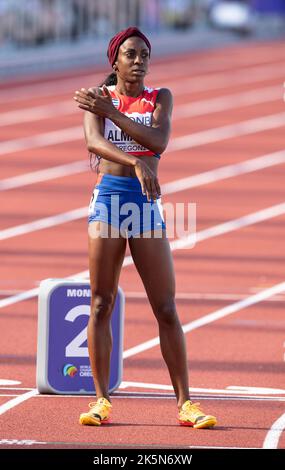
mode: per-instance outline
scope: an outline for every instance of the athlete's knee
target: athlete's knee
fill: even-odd
[[[172,326],[177,320],[177,315],[175,303],[175,299],[171,297],[171,298],[167,299],[164,301],[158,303],[154,308],[154,312],[158,322],[161,325],[168,326]]]
[[[114,302],[114,295],[115,294],[107,292],[109,293],[92,292],[91,307],[91,319],[96,320],[94,321],[99,322],[106,319],[110,317],[112,310]]]

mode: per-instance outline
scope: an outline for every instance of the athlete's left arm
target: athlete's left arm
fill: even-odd
[[[151,126],[146,126],[142,124],[135,122],[116,109],[112,116],[110,118],[115,124],[132,137],[137,142],[153,152],[160,154],[164,152],[168,144],[171,128],[171,119],[173,104],[173,100],[172,95],[169,89],[163,88],[159,90],[156,101],[155,108],[152,115],[152,122]]]
[[[84,103],[80,100],[81,96],[78,96],[80,104],[79,107],[111,120],[120,128],[134,139],[138,143],[142,145],[151,151],[160,154],[164,152],[168,144],[171,128],[171,119],[173,104],[173,100],[172,95],[169,89],[165,88],[160,89],[157,96],[155,107],[152,117],[152,123],[150,127],[133,121],[115,108],[112,103],[112,99],[107,87],[103,86],[103,90],[104,96],[95,95],[91,96],[90,92],[85,92]],[[81,95],[82,91],[77,93]]]

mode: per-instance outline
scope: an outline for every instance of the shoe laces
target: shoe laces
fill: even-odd
[[[184,412],[189,412],[194,418],[198,418],[199,417],[204,416],[204,415],[203,411],[199,408],[200,404],[201,403],[192,403],[189,399],[183,406],[181,411]]]
[[[102,410],[102,407],[108,409],[109,407],[110,409],[112,405],[105,398],[101,398],[94,402],[89,403],[89,408],[94,412]]]

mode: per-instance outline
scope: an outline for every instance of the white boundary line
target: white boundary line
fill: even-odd
[[[285,163],[285,150],[281,150],[258,157],[242,161],[238,163],[227,165],[195,175],[180,179],[161,185],[162,192],[168,194],[215,182],[221,179],[225,179],[260,170],[279,164]],[[29,173],[23,174],[0,180],[0,191],[2,191],[37,183],[86,171],[89,167],[85,159],[79,161]]]
[[[172,251],[178,249],[186,248],[188,246],[193,246],[193,243],[197,243],[216,236],[234,231],[281,215],[285,213],[285,203],[281,203],[261,210],[233,220],[208,228],[184,238],[170,242],[170,247]],[[19,294],[0,300],[0,308],[2,308],[16,303],[25,300],[32,298],[38,295],[39,289],[35,288]],[[84,278],[88,277],[88,270],[68,276],[67,278]],[[123,267],[125,267],[133,264],[132,256],[126,256],[123,263]]]
[[[236,301],[245,299],[247,295],[245,294],[206,293],[196,292],[177,292],[175,295],[176,300],[201,300],[226,301]],[[126,299],[147,299],[147,294],[142,291],[124,291]],[[285,295],[279,295],[272,298],[266,300],[270,302],[285,302]],[[18,293],[17,291],[14,293]]]
[[[0,231],[0,241],[8,239],[17,236],[29,233],[63,224],[68,222],[77,220],[87,216],[87,207],[82,207],[84,208],[80,208],[56,215],[36,220],[32,222],[20,225],[6,229]]]
[[[276,449],[278,448],[278,444],[282,433],[285,429],[285,413],[279,417],[272,425],[270,429],[267,434],[263,443],[263,448],[266,449]]]
[[[216,128],[200,131],[195,133],[174,138],[170,142],[168,146],[168,152],[191,148],[225,140],[269,130],[276,128],[285,126],[285,112],[275,114],[264,116],[234,123]]]
[[[192,393],[191,396],[193,400],[203,400],[230,401],[239,401],[244,402],[248,401],[265,402],[285,402],[285,397],[272,396],[240,395],[214,395],[198,394]],[[156,400],[166,399],[167,400],[175,400],[176,398],[174,393],[171,395],[164,393],[160,393],[156,394],[139,392],[118,392],[110,394],[113,399],[133,399]],[[39,394],[34,397],[37,398],[89,398],[94,399],[94,395],[67,395],[45,394]],[[0,394],[0,398],[3,397],[18,397],[20,394]]]
[[[256,304],[274,295],[285,291],[285,282],[282,282],[247,298],[229,305],[221,309],[217,310],[212,313],[206,315],[188,323],[183,325],[183,329],[184,333],[187,333],[201,327],[209,324],[215,321],[235,313],[240,310]],[[160,343],[158,335],[157,337],[151,339],[127,350],[123,354],[123,358],[126,359],[156,346]]]
[[[188,78],[183,80],[183,85],[179,86],[180,83],[167,81],[167,85],[171,90],[175,97],[181,95],[185,95],[185,88],[190,90],[189,93],[191,95],[198,92],[220,90],[220,89],[225,90],[228,88],[232,89],[232,87],[237,86],[248,85],[256,83],[278,79],[282,83],[284,76],[284,71],[282,70],[283,64],[279,64],[271,68],[258,66],[247,70],[237,70],[231,74],[226,75],[223,73],[218,73],[208,74],[205,76]]]
[[[18,175],[4,179],[0,180],[0,191],[12,189],[28,185],[46,181],[81,173],[88,171],[90,167],[86,159],[65,164],[61,165],[27,173]]]
[[[187,104],[177,105],[174,109],[173,117],[175,120],[212,113],[216,113],[225,110],[237,108],[237,109],[258,104],[281,100],[283,95],[283,88],[281,83],[280,85],[270,86],[248,91],[245,91],[197,101],[191,102]],[[57,117],[65,115],[80,114],[78,108],[71,97],[70,99],[56,103],[35,106],[30,108],[24,108],[20,110],[7,111],[1,114],[1,118],[0,127],[30,122]]]
[[[235,395],[244,396],[248,395],[252,396],[277,395],[283,395],[285,399],[285,389],[280,389],[260,387],[250,387],[229,386],[224,389],[202,388],[197,388],[189,387],[189,391],[192,393],[212,394]],[[134,388],[169,391],[174,393],[173,386],[165,384],[158,384],[141,382],[127,381],[123,381],[120,385],[119,389]],[[143,393],[141,392],[132,392],[135,393]]]
[[[235,313],[244,308],[251,306],[285,290],[285,282],[283,282],[262,291],[257,294],[213,312],[198,319],[183,325],[183,329],[184,333],[187,333],[231,314]],[[155,337],[123,352],[123,359],[130,357],[159,345],[159,337]],[[0,415],[21,403],[39,394],[36,388],[20,396],[16,397],[4,404],[0,406]],[[271,445],[277,441],[277,444],[282,431],[278,428],[276,431],[277,426],[285,424],[285,413],[273,426],[274,438],[271,434],[267,440],[266,445]],[[143,384],[144,388],[148,385],[152,388],[157,388],[167,390],[172,390],[171,386],[167,385]],[[134,382],[123,382],[121,388],[132,385],[138,387],[140,386],[140,383]],[[228,390],[228,392],[223,390],[224,394],[228,393],[233,395],[233,390]],[[239,389],[239,394],[245,394],[246,390]]]
[[[285,163],[285,150],[282,151],[230,165],[192,176],[166,183],[161,187],[163,196],[188,189],[230,178],[267,168],[279,164]],[[87,207],[85,206],[80,208],[40,219],[27,223],[1,230],[0,233],[0,241],[8,239],[17,236],[56,226],[57,225],[87,217]],[[11,183],[15,183],[14,178]],[[0,188],[1,190],[1,181]]]
[[[285,282],[283,282],[252,296],[242,300],[210,314],[198,319],[183,326],[183,329],[185,333],[210,323],[225,316],[236,312],[241,309],[257,303],[271,296],[284,291],[285,289]],[[274,435],[268,435],[264,443],[264,447],[272,445],[278,446],[278,441],[285,424],[285,413],[272,426],[271,431]],[[38,391],[35,389],[15,398],[0,406],[0,415],[21,403],[38,394]],[[159,344],[159,338],[155,338],[139,345],[124,352],[124,358],[132,356],[147,349],[149,349]],[[271,207],[266,210],[272,209]],[[222,231],[221,233],[226,233]],[[201,239],[206,239],[202,237]]]
[[[31,398],[39,394],[37,389],[34,389],[30,391],[14,398],[5,403],[0,406],[0,415],[1,415],[18,405]]]
[[[263,61],[257,60],[254,66],[254,57],[249,60],[242,59],[241,63],[221,63],[220,59],[214,60],[210,66],[210,60],[201,59],[200,64],[191,65],[191,71],[185,70],[185,62],[180,63],[184,72],[178,71],[177,77],[193,75],[185,82],[191,91],[200,91],[207,87],[207,90],[228,86],[238,82],[247,83],[270,80],[279,77],[283,77],[282,68],[284,61],[281,53],[279,57],[269,61],[268,60]],[[81,86],[93,86],[102,81],[104,77],[108,75],[108,70],[97,73],[91,73],[71,78],[65,78],[59,77],[54,80],[33,84],[23,85],[16,85],[11,89],[0,90],[0,104],[24,101],[30,98],[40,98],[50,96],[57,96],[61,94],[72,93],[81,84]],[[169,73],[169,64],[151,64],[152,84],[156,81],[165,83],[165,73]],[[177,89],[177,94],[185,94],[185,90],[184,86],[177,87],[177,82],[169,82],[169,77],[166,84],[173,89]],[[221,84],[214,83],[220,80]]]
[[[269,130],[284,126],[285,118],[285,112],[263,116],[243,121],[237,122],[227,125],[173,138],[169,144],[166,153],[191,148],[242,136]],[[7,155],[11,153],[34,149],[34,148],[45,147],[84,139],[82,126],[76,126],[74,127],[52,131],[27,137],[7,141],[0,144],[0,155]]]

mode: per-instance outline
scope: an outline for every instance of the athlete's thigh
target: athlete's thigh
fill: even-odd
[[[89,234],[88,238],[89,250],[89,263],[90,281],[92,292],[97,292],[100,294],[108,294],[115,293],[117,289],[121,269],[125,255],[126,245],[126,239],[120,236],[116,237],[108,237],[94,236],[94,232],[97,226],[102,225],[102,221],[97,221],[89,224]]]
[[[163,238],[130,238],[129,241],[130,250],[136,267],[145,287],[149,300],[152,306],[160,304],[175,296],[175,278],[172,255],[166,234]]]

